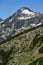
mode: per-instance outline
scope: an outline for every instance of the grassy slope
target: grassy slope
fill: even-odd
[[[0,65],[39,65],[37,64],[42,65],[43,65],[43,25],[35,28],[33,28],[29,30],[27,30],[15,36],[11,39],[6,40],[8,41],[1,42],[0,49]],[[2,43],[3,43],[3,44],[2,45]]]

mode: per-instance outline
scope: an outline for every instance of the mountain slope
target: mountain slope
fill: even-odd
[[[41,26],[36,28],[32,30],[26,32],[26,30],[24,33],[17,36],[11,39],[11,40],[4,43],[0,45],[0,62],[1,60],[0,65],[35,65],[40,64],[38,65],[43,65],[43,25]]]
[[[0,65],[43,65],[43,14],[38,13],[34,12],[28,8],[24,7],[20,9],[14,14],[0,23]]]

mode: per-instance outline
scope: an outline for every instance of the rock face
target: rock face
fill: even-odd
[[[1,19],[0,17],[0,22],[3,21],[2,17]]]
[[[17,11],[17,12],[8,18],[3,21],[1,21],[0,26],[0,42],[7,39],[8,37],[12,37],[13,36],[17,33],[18,33],[18,30],[22,31],[21,30],[23,29],[30,28],[43,24],[43,14],[38,13],[34,12],[28,8],[24,7],[18,10]]]
[[[43,14],[41,14],[34,12],[31,10],[25,7],[24,7],[20,9],[14,14],[0,23],[0,65],[43,65]]]

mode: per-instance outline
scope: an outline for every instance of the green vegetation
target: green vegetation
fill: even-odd
[[[36,27],[31,29],[25,30],[24,31],[19,33],[13,37],[9,37],[8,39],[1,42],[0,43],[0,65],[43,65],[43,25]]]
[[[42,46],[39,50],[39,53],[43,53],[43,48]]]
[[[35,60],[31,63],[28,65],[43,65],[43,57],[40,58]]]

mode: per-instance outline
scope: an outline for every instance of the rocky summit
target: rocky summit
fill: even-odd
[[[26,7],[22,7],[24,8],[21,8],[18,10],[11,16],[4,20],[3,21],[0,17],[0,65],[43,65],[43,14],[35,12],[30,9]]]

